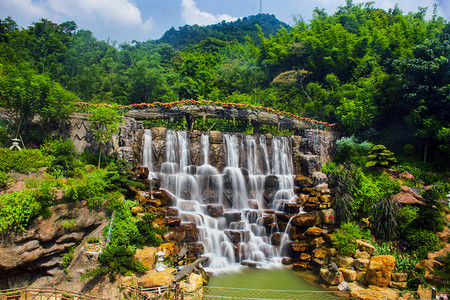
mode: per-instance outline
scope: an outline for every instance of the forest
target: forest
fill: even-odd
[[[425,18],[428,8],[420,8],[418,12],[404,13],[399,6],[387,11],[374,8],[372,3],[356,4],[348,0],[346,5],[338,8],[332,16],[317,7],[310,22],[299,18],[292,28],[270,15],[261,14],[233,22],[202,27],[197,25],[168,30],[161,39],[118,44],[112,41],[98,41],[89,30],[78,30],[75,22],[69,21],[59,24],[43,18],[26,28],[19,28],[13,19],[8,17],[0,21],[0,105],[18,112],[16,124],[2,124],[1,133],[4,143],[12,127],[24,124],[21,130],[26,131],[26,120],[37,114],[49,124],[64,119],[75,108],[73,102],[122,104],[164,102],[190,99],[254,104],[285,111],[326,122],[338,123],[341,130],[360,139],[381,142],[400,152],[406,144],[414,145],[414,153],[425,161],[448,165],[450,145],[450,67],[450,24],[433,10],[432,18]],[[27,133],[30,142],[37,143],[45,138],[41,133]]]

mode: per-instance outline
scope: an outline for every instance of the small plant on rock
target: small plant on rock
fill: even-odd
[[[359,225],[354,222],[349,222],[342,224],[340,229],[336,232],[334,236],[336,245],[338,251],[344,255],[349,256],[353,255],[357,248],[356,239],[365,239],[370,240],[370,231],[367,230],[365,231],[362,230]]]

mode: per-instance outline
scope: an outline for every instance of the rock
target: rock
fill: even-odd
[[[305,252],[309,247],[309,245],[304,243],[293,243],[292,242],[291,247],[294,252]]]
[[[294,184],[297,186],[302,188],[307,187],[312,187],[313,185],[313,180],[310,178],[303,175],[298,175],[295,177]]]
[[[202,275],[191,273],[189,276],[187,281],[181,281],[180,283],[180,287],[184,292],[189,293],[193,293],[195,292],[203,286],[203,279]]]
[[[284,265],[288,265],[292,264],[293,260],[291,257],[283,257],[281,263]]]
[[[332,225],[335,224],[336,220],[335,212],[334,209],[331,208],[327,209],[321,210],[324,215],[323,220],[324,224],[328,224]]]
[[[392,281],[399,282],[406,282],[408,277],[408,274],[406,273],[392,273]]]
[[[302,262],[298,261],[293,264],[292,269],[296,271],[304,271],[309,269],[310,267],[309,263],[307,262]]]
[[[241,265],[253,268],[257,268],[262,266],[262,264],[258,262],[252,261],[243,261],[242,260]]]
[[[392,273],[394,269],[395,265],[395,257],[388,255],[383,255],[379,256],[373,256],[370,261],[366,274],[368,283],[374,285],[382,287],[388,286],[391,280]]]
[[[271,237],[271,241],[272,245],[276,246],[280,245],[282,237],[283,234],[280,232],[274,232],[273,234],[272,232],[270,239]]]
[[[415,181],[415,177],[410,173],[406,171],[404,172],[399,175],[399,179],[402,180],[411,181]]]
[[[323,237],[319,237],[312,239],[309,243],[310,247],[313,248],[321,248],[325,243],[325,239],[324,241]]]
[[[367,285],[366,275],[366,271],[359,271],[358,269],[357,274],[357,276],[356,281],[357,281],[362,284],[365,285]]]
[[[342,268],[339,268],[339,272],[340,270],[343,274],[344,280],[348,282],[352,282],[356,281],[357,276],[357,272],[354,270]]]
[[[317,197],[311,196],[309,197],[307,202],[312,203],[310,204],[314,204],[316,205],[320,203],[319,198]]]
[[[137,175],[139,179],[148,179],[150,173],[148,168],[146,167],[138,167],[138,168],[136,172]]]
[[[173,281],[174,277],[174,273],[176,272],[176,269],[167,267],[165,271],[159,272],[154,269],[153,269],[149,271],[144,275],[137,280],[139,286],[143,288],[147,288],[170,285]]]
[[[320,275],[323,280],[329,285],[336,286],[338,285],[344,280],[343,273],[339,271],[335,273],[331,271],[327,268],[326,267],[322,267],[320,270]]]
[[[320,236],[322,234],[323,230],[321,228],[317,227],[310,227],[305,233],[306,235],[311,236]]]
[[[207,214],[212,217],[220,217],[223,215],[224,211],[223,206],[219,204],[208,204],[207,207]]]
[[[227,221],[228,224],[232,222],[237,222],[241,221],[241,212],[239,211],[237,212],[224,212],[223,216],[224,216]]]
[[[5,191],[6,193],[10,193],[22,191],[26,189],[25,182],[21,181],[19,181],[11,185],[11,187]]]
[[[364,300],[384,299],[387,300],[397,300],[399,297],[399,292],[388,288],[382,288],[375,286],[370,286],[367,288],[356,282],[351,282],[353,283],[349,283],[350,291],[350,295],[351,299]]]
[[[389,287],[391,288],[398,289],[406,289],[408,284],[407,282],[399,282],[392,281],[389,283]]]
[[[152,269],[155,263],[155,255],[156,257],[157,248],[153,247],[145,247],[142,249],[136,249],[136,253],[135,253],[134,257],[139,261],[146,267],[150,269]]]
[[[368,242],[363,240],[358,240],[360,239],[356,240],[357,246],[358,249],[362,251],[366,252],[373,256],[374,255],[376,255],[376,250],[374,246]]]
[[[296,226],[310,227],[315,225],[316,223],[316,214],[312,213],[301,213],[291,219],[291,223]]]
[[[212,144],[219,144],[223,143],[223,133],[219,131],[209,131],[209,142]]]
[[[164,254],[164,258],[175,255],[177,251],[177,248],[175,242],[168,242],[161,244],[159,247]]]
[[[365,259],[370,259],[371,255],[368,253],[364,251],[362,251],[356,250],[354,256],[352,256],[356,259],[360,258]]]
[[[66,234],[57,239],[56,242],[57,243],[59,244],[69,242],[80,242],[84,235],[82,232],[71,232],[73,233]]]
[[[284,211],[285,211],[290,214],[295,214],[299,213],[301,206],[300,204],[294,203],[285,203],[284,206]]]
[[[132,214],[136,216],[138,214],[144,212],[144,209],[140,206],[134,206],[136,207],[132,207],[130,210]]]
[[[311,255],[310,255],[306,253],[301,253],[300,258],[301,261],[311,261]]]
[[[190,253],[191,253],[197,257],[204,252],[204,245],[200,242],[194,242],[186,245],[188,246]]]
[[[331,203],[332,199],[331,200],[331,195],[323,195],[319,197],[320,202],[323,203]]]
[[[17,251],[18,253],[29,252],[40,247],[39,241],[37,240],[32,240],[34,241],[30,241],[22,245]]]
[[[300,158],[301,162],[300,167],[301,165],[301,174],[305,174],[308,176],[312,176],[313,173],[318,172],[321,170],[321,166],[320,157],[317,155],[301,155]]]
[[[315,186],[316,185],[323,184],[328,182],[328,178],[327,177],[324,173],[320,172],[313,172],[311,178]]]
[[[180,226],[180,230],[184,232],[185,234],[184,242],[188,243],[190,242],[194,242],[198,240],[198,231],[197,227],[195,223],[182,223]]]
[[[268,215],[261,217],[259,221],[262,222],[263,225],[267,225],[271,224],[275,222],[275,216],[273,215]]]
[[[165,218],[164,221],[165,226],[172,227],[179,227],[181,223],[181,219],[177,217],[167,217],[169,218]]]
[[[167,191],[162,189],[158,189],[160,190],[155,190],[151,192],[153,198],[160,200],[161,204],[161,206],[172,206],[176,205],[177,201],[176,197]]]
[[[304,205],[307,201],[309,197],[309,195],[307,194],[300,193],[296,199],[296,203],[300,205]]]
[[[347,269],[353,266],[354,260],[353,258],[349,256],[337,255],[334,259],[334,260],[339,267],[340,268],[345,268]]]
[[[369,265],[370,261],[369,259],[359,258],[354,261],[354,266],[356,270],[361,271],[366,271]]]
[[[328,263],[328,251],[327,251],[323,249],[314,249],[312,252],[312,260],[320,265],[324,265]]]
[[[249,203],[249,208],[252,209],[259,209],[259,205],[257,201],[255,200],[250,200]]]

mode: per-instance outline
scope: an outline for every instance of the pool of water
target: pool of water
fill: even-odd
[[[318,278],[309,272],[295,272],[290,269],[274,269],[270,270],[256,269],[246,269],[239,272],[228,274],[224,274],[211,277],[207,287],[205,289],[205,295],[210,296],[206,299],[224,298],[243,299],[334,299],[334,294],[324,290],[319,284]]]

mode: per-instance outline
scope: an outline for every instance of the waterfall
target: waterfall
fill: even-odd
[[[242,265],[248,265],[262,267],[280,266],[283,244],[288,241],[286,224],[286,232],[280,232],[275,214],[283,212],[285,203],[294,203],[292,153],[290,139],[283,137],[272,137],[235,134],[223,134],[222,148],[224,165],[219,169],[210,163],[214,161],[211,155],[210,138],[209,133],[202,133],[199,141],[201,145],[191,145],[187,132],[168,130],[165,139],[165,161],[161,162],[160,172],[156,174],[161,180],[161,188],[167,190],[177,198],[175,206],[182,223],[194,223],[198,230],[198,241],[204,249],[203,256],[208,257],[207,269],[216,273],[238,268]],[[143,166],[152,167],[151,131],[147,129],[144,134],[145,138],[143,160]],[[279,236],[279,243],[271,242],[274,235]],[[193,165],[193,161],[199,161],[201,165]]]

